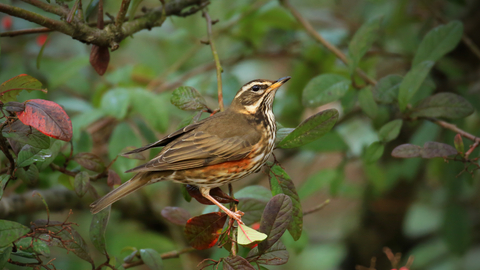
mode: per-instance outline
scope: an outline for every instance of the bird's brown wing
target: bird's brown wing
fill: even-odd
[[[157,147],[161,147],[164,146],[173,141],[179,137],[192,130],[198,127],[203,121],[199,121],[199,122],[189,125],[170,134],[166,136],[158,141],[133,150],[122,154],[123,155],[127,155],[142,152],[149,149]]]
[[[236,136],[225,138],[221,138],[216,135],[203,131],[193,131],[184,135],[165,147],[159,155],[147,163],[127,171],[128,172],[160,171],[167,170],[180,170],[194,168],[221,163],[223,162],[242,159],[250,153],[252,149],[253,142],[257,141],[261,138],[255,133],[247,134],[247,138],[240,136]]]

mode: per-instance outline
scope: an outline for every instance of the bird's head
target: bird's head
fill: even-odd
[[[253,80],[247,83],[240,89],[236,95],[233,100],[230,108],[234,110],[242,113],[251,114],[255,114],[263,108],[263,110],[271,110],[276,91],[282,85],[290,79],[290,76],[279,79],[275,81],[260,79]]]

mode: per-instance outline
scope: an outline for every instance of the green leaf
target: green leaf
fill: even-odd
[[[266,251],[277,242],[284,233],[289,225],[292,218],[292,202],[290,198],[286,195],[282,194],[278,194],[271,199],[266,206],[262,216],[261,223],[259,231],[268,235],[267,239],[261,242],[258,246],[259,254],[263,254]]]
[[[437,27],[428,32],[421,42],[413,60],[412,67],[417,65],[424,61],[437,61],[446,54],[451,51],[457,46],[461,39],[463,34],[463,24],[459,21],[451,21],[449,24],[443,25]]]
[[[9,245],[9,246],[1,248],[0,246],[0,269],[6,269],[5,267],[8,261],[9,258],[10,260],[10,256],[12,251],[12,245]]]
[[[319,171],[313,175],[307,178],[307,179],[299,189],[298,192],[299,196],[303,201],[309,197],[321,189],[328,186],[333,181],[337,178],[339,174],[336,169],[324,169]]]
[[[378,35],[377,32],[380,28],[381,17],[370,20],[362,25],[357,31],[349,44],[349,67],[350,73],[353,73],[358,65],[361,59],[369,49],[372,45]]]
[[[377,84],[373,89],[372,93],[374,98],[377,102],[382,103],[388,104],[394,102],[397,98],[400,85],[403,79],[402,76],[396,75],[389,75],[379,80]]]
[[[302,233],[303,229],[303,213],[301,203],[294,184],[290,177],[283,169],[283,168],[275,164],[270,170],[269,174],[270,178],[270,183],[272,191],[272,195],[283,194],[289,196],[292,202],[292,213],[293,217],[287,228],[290,233],[295,241],[299,239]]]
[[[378,108],[377,104],[375,102],[372,92],[369,88],[365,88],[361,90],[360,91],[358,96],[359,102],[359,104],[361,108],[365,113],[368,116],[373,119],[377,116]]]
[[[117,88],[111,90],[107,92],[102,96],[101,103],[101,107],[102,111],[106,114],[114,117],[120,120],[124,119],[127,113],[130,103],[131,99],[129,90],[124,88]]]
[[[79,197],[83,197],[83,196],[88,190],[90,178],[87,172],[83,171],[81,171],[75,175],[74,182],[74,188],[75,192]]]
[[[324,111],[323,111],[316,114],[303,121],[295,130],[285,137],[285,139],[279,143],[278,147],[283,148],[291,148],[298,147],[316,140],[321,137],[329,131],[330,131],[338,119],[339,115],[337,109],[329,109]]]
[[[265,201],[265,199],[271,197],[270,193],[269,196],[261,200],[253,198],[237,198],[239,199],[239,203],[237,207],[238,209],[242,209],[240,210],[245,213],[243,217],[242,216],[242,221],[247,225],[252,225],[256,223],[260,222],[262,215],[264,209],[268,201],[269,200]]]
[[[262,241],[266,239],[267,235],[257,231],[249,227],[244,224],[239,224],[237,230],[237,243],[241,245],[249,245],[253,243],[257,243]]]
[[[434,61],[424,61],[413,67],[405,76],[399,87],[399,93],[398,97],[399,105],[401,112],[406,111],[407,105],[418,90],[427,76],[434,64]]]
[[[442,117],[452,119],[457,119],[464,118],[470,115],[474,112],[473,106],[464,98],[458,95],[451,93],[439,93],[422,100],[419,105],[414,108],[411,117]]]
[[[10,244],[14,241],[28,233],[31,230],[27,227],[22,225],[16,222],[5,220],[0,220],[0,247],[2,247],[6,246]]]
[[[111,206],[108,207],[93,215],[92,222],[91,220],[89,235],[90,233],[90,239],[93,244],[97,250],[103,254],[106,252],[105,235],[106,230],[110,215],[111,210]]]
[[[397,138],[400,132],[401,128],[403,124],[403,120],[399,119],[398,119],[391,121],[386,124],[380,128],[379,132],[379,136],[380,140],[384,142],[388,142],[393,140]]]
[[[149,249],[140,249],[140,256],[144,263],[152,270],[159,270],[163,269],[163,262],[160,254],[156,251],[148,248]]]
[[[345,95],[349,88],[350,84],[350,80],[340,75],[336,74],[322,74],[310,80],[304,89],[302,97],[302,103],[307,107],[317,107],[331,102],[336,101]]]
[[[10,175],[6,174],[4,174],[0,176],[0,201],[2,198],[4,189],[10,178]]]
[[[239,199],[244,198],[252,198],[258,200],[263,201],[266,203],[271,199],[272,195],[271,191],[268,189],[262,186],[256,185],[251,185],[253,186],[248,186],[234,193],[235,197],[235,198]]]
[[[195,88],[187,86],[181,86],[174,90],[171,97],[171,103],[180,109],[188,111],[194,110],[195,111],[202,110],[207,108],[205,99],[203,97]]]
[[[27,144],[37,148],[45,149],[50,147],[50,138],[37,130],[25,125],[20,121],[15,121],[14,123],[6,126],[2,129],[2,134],[5,138],[9,138],[23,144]]]
[[[287,136],[293,131],[296,129],[292,128],[280,128],[278,129],[277,130],[275,140],[275,144],[276,146]]]
[[[364,157],[365,161],[367,164],[375,162],[379,159],[380,159],[383,154],[384,150],[384,145],[380,142],[374,142],[366,149]]]
[[[18,155],[17,162],[17,167],[24,167],[30,165],[35,162],[38,161],[43,161],[47,158],[51,157],[52,153],[50,149],[43,149],[37,148],[27,144],[27,145],[23,146]]]
[[[32,239],[31,237],[27,237],[19,240],[15,243],[16,247],[21,250],[25,252],[31,253],[44,256],[48,258],[50,255],[50,249],[47,244],[47,243],[41,240],[37,239]]]
[[[157,131],[164,132],[168,129],[169,121],[169,106],[166,95],[158,95],[143,89],[136,89],[133,93],[133,110],[141,115],[145,120],[149,126],[153,129]]]
[[[36,79],[26,74],[21,74],[6,81],[0,85],[0,102],[6,103],[12,101],[17,101],[17,97],[21,91],[26,90],[30,92],[34,90],[38,90],[42,91],[46,93],[46,89],[42,89],[42,83]]]
[[[461,255],[465,253],[468,249],[470,245],[472,238],[471,236],[473,232],[470,222],[469,214],[465,208],[455,203],[451,203],[446,206],[442,228],[442,236],[444,240],[449,248],[454,254]]]
[[[36,165],[37,165],[39,171],[42,171],[50,165],[58,155],[62,146],[64,145],[64,142],[63,141],[51,138],[50,140],[51,142],[50,150],[51,154],[50,157],[45,158],[45,160],[43,161],[37,161]]]
[[[457,134],[454,139],[454,144],[456,151],[462,155],[463,158],[465,152],[464,151],[464,145],[463,140],[461,134]],[[0,182],[1,182],[1,178],[0,177]],[[0,188],[1,186],[1,184],[0,183]],[[0,198],[1,200],[1,195]]]
[[[53,232],[63,240],[63,243],[56,238],[52,238],[48,235],[45,235],[45,241],[50,241],[50,245],[53,246],[67,249],[70,252],[72,252],[80,258],[92,264],[93,266],[93,261],[91,257],[88,252],[88,247],[84,240],[81,236],[75,229],[70,226],[65,228],[58,225],[63,223],[58,221],[53,221],[47,222],[47,220],[40,220],[42,219],[32,222],[37,226],[44,226],[49,224],[58,226],[49,226],[48,229]]]
[[[36,165],[35,164],[30,164],[27,171],[25,168],[20,168],[17,170],[17,174],[18,178],[22,180],[25,184],[30,185],[35,185],[37,182],[39,175],[39,171]]]

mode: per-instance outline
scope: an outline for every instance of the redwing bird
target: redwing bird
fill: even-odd
[[[233,212],[214,199],[210,194],[210,189],[239,180],[250,174],[259,170],[265,163],[273,151],[276,133],[276,123],[272,108],[273,101],[278,88],[291,78],[283,77],[276,81],[258,79],[247,83],[237,93],[229,108],[214,115],[176,131],[156,142],[126,153],[128,154],[141,152],[154,147],[164,147],[155,158],[144,164],[127,171],[137,173],[134,177],[106,195],[90,205],[92,213],[96,213],[127,195],[146,185],[165,180],[171,180],[179,183],[197,186],[204,197],[216,205],[239,223],[242,224],[241,218],[242,212]]]

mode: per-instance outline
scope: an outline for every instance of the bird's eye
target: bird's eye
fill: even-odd
[[[252,87],[252,91],[256,91],[255,92],[259,90],[260,90],[260,86],[259,85],[255,85]]]

